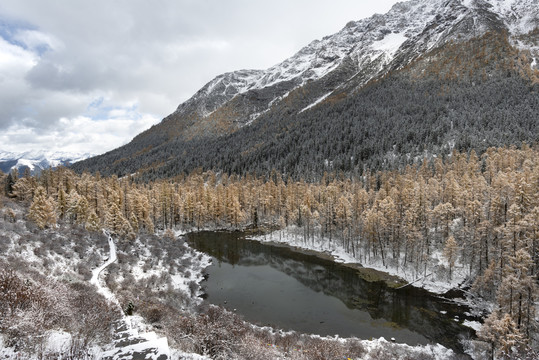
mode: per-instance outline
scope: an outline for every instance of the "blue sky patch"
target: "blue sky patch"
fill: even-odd
[[[33,52],[40,56],[51,49],[48,44],[40,44],[31,48],[30,48],[22,41],[18,40],[18,34],[22,31],[30,30],[35,31],[39,29],[26,22],[9,20],[1,16],[0,17],[0,36],[9,43],[24,49],[25,50]]]

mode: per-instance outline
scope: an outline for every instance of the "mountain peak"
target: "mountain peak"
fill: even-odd
[[[243,70],[226,73],[218,76],[207,84],[189,100],[179,106],[172,117],[179,121],[189,118],[189,124],[183,124],[182,129],[188,127],[188,137],[219,135],[223,132],[234,131],[250,123],[289,96],[291,92],[311,82],[323,80],[323,92],[318,91],[315,100],[325,97],[342,85],[344,76],[361,80],[354,86],[357,88],[392,69],[407,64],[419,55],[450,41],[465,41],[489,31],[507,30],[514,36],[528,33],[538,25],[538,0],[411,0],[397,3],[385,14],[376,14],[368,18],[347,23],[345,27],[335,34],[313,41],[288,59],[265,70]],[[212,116],[219,132],[198,126],[199,120]],[[339,74],[339,86],[332,86],[336,79],[322,80]]]
[[[187,154],[195,148],[193,144],[212,143],[239,132],[252,140],[248,148],[242,148],[242,157],[258,151],[266,139],[253,140],[256,131],[264,132],[271,128],[280,133],[282,138],[287,137],[289,128],[281,123],[290,124],[323,111],[357,97],[386,76],[394,78],[400,73],[411,75],[415,79],[429,75],[432,81],[467,81],[472,84],[480,75],[482,80],[502,74],[506,77],[513,73],[521,75],[524,81],[538,79],[539,42],[537,37],[539,22],[539,0],[411,0],[397,3],[386,14],[376,14],[368,18],[348,22],[339,32],[311,42],[289,58],[265,70],[239,70],[217,76],[160,123],[135,138],[132,143],[121,148],[117,168],[130,161],[129,154],[144,154],[148,159],[147,166],[165,161],[157,157],[158,148],[173,149],[176,145],[182,153]],[[444,115],[447,107],[441,107],[435,113]],[[174,159],[177,154],[168,152],[166,159]],[[438,93],[440,89],[430,89],[426,92]],[[224,161],[211,159],[209,163]],[[128,172],[133,173],[136,169],[130,168]],[[235,141],[248,141],[242,138]]]
[[[85,153],[74,153],[64,152],[46,151],[32,150],[19,153],[8,152],[0,150],[0,170],[7,173],[16,168],[20,173],[24,168],[28,168],[33,173],[49,168],[69,164],[95,156],[95,154]]]

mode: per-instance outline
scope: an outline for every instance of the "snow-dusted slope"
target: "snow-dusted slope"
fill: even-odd
[[[310,81],[319,80],[338,68],[346,58],[351,59],[357,73],[376,60],[379,65],[370,77],[371,78],[385,65],[391,61],[400,46],[407,40],[419,35],[428,23],[434,19],[441,0],[414,0],[404,4],[397,4],[386,15],[375,15],[370,18],[348,23],[345,28],[333,35],[312,42],[290,58],[264,71],[258,70],[243,70],[219,75],[207,84],[189,100],[179,106],[175,114],[182,115],[188,110],[195,110],[200,117],[206,117],[235,97],[246,92],[272,88],[274,94],[265,105]]]
[[[19,153],[6,152],[0,150],[0,170],[7,173],[13,169],[21,170],[27,168],[32,172],[38,172],[44,169],[61,165],[65,165],[94,156],[94,154],[87,153],[83,154],[79,153],[55,152],[49,151],[30,151]]]
[[[533,30],[539,26],[539,20],[538,16],[539,12],[539,5],[537,1],[531,0],[488,0],[487,3],[493,7],[492,11],[501,17],[512,35],[519,35],[526,34]],[[472,3],[474,2],[469,0],[463,3]]]
[[[265,70],[242,70],[218,75],[161,122],[136,137],[127,145],[75,166],[78,171],[85,169],[107,170],[119,174],[134,173],[143,168],[163,167],[163,174],[175,173],[202,164],[210,168],[220,168],[225,163],[235,169],[239,164],[232,164],[237,154],[204,156],[207,152],[208,140],[220,142],[220,146],[229,147],[228,141],[245,144],[236,148],[241,157],[251,157],[251,163],[267,158],[267,168],[293,163],[294,159],[280,158],[287,149],[277,154],[268,154],[270,142],[280,146],[299,134],[290,131],[293,125],[311,116],[321,122],[325,111],[331,111],[341,104],[357,102],[368,92],[366,86],[385,76],[396,80],[398,76],[432,77],[429,81],[443,81],[442,75],[447,79],[463,80],[465,76],[482,76],[483,80],[501,76],[502,67],[510,67],[526,81],[539,80],[539,0],[411,0],[395,4],[386,14],[350,22],[340,32],[312,42],[288,59]],[[358,115],[358,110],[340,109],[342,116],[333,118],[336,122]],[[370,145],[355,147],[368,161],[372,155]],[[382,143],[395,141],[403,137],[396,132],[391,139],[377,136]],[[314,121],[312,125],[302,123],[303,131],[314,131],[316,127]],[[318,143],[307,149],[311,156],[321,149]],[[322,130],[316,128],[311,137],[318,137]],[[322,144],[334,142],[335,138],[321,140]],[[380,114],[378,120],[384,121],[388,118]],[[395,123],[386,125],[394,127],[401,124]],[[327,147],[326,154],[334,151]],[[504,88],[491,91],[503,92]],[[436,121],[443,125],[439,116]]]
[[[520,35],[526,34],[538,26],[539,1],[535,0],[413,0],[395,4],[388,13],[349,23],[338,33],[313,42],[288,59],[266,70],[244,70],[228,73],[218,76],[207,84],[189,100],[180,105],[172,117],[177,119],[188,116],[192,125],[226,107],[228,112],[232,107],[234,114],[234,127],[240,127],[249,123],[288,95],[294,90],[311,82],[321,82],[320,87],[324,89],[324,93],[314,90],[311,104],[327,93],[345,85],[350,78],[360,79],[353,87],[360,87],[370,80],[391,70],[405,65],[420,55],[451,41],[462,41],[479,36],[488,31],[507,29],[517,45],[524,45],[515,39]],[[339,70],[343,74],[329,84],[323,80]],[[220,120],[229,121],[231,116],[221,116]],[[310,104],[304,103],[301,110]],[[346,71],[341,70],[346,64]]]

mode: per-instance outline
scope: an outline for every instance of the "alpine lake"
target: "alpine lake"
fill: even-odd
[[[411,345],[439,343],[459,353],[463,352],[459,339],[475,338],[474,330],[461,324],[465,319],[478,321],[473,317],[464,315],[468,309],[446,298],[412,286],[399,287],[391,275],[384,279],[375,271],[357,266],[345,265],[311,252],[280,245],[248,240],[243,232],[206,231],[186,234],[185,239],[192,247],[213,257],[213,263],[206,270],[207,278],[203,283],[204,297],[209,303],[222,306],[241,315],[246,320],[254,324],[324,336],[357,337],[361,339],[383,338]]]

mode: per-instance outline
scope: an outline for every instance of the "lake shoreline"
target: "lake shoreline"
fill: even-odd
[[[311,284],[315,284],[316,291],[322,291],[321,284],[332,284],[328,294],[342,294],[338,297],[350,308],[368,310],[376,321],[381,323],[381,319],[388,319],[383,324],[391,324],[403,315],[409,311],[403,309],[396,311],[395,305],[410,301],[411,310],[417,315],[426,316],[424,321],[432,321],[441,317],[453,324],[457,323],[466,326],[461,322],[468,320],[471,315],[467,312],[466,306],[461,308],[459,304],[420,287],[408,285],[403,279],[388,273],[365,267],[358,263],[348,263],[326,251],[318,251],[268,239],[260,241],[261,233],[253,230],[241,231],[232,231],[225,229],[215,230],[206,229],[187,233],[185,238],[189,245],[202,252],[214,257],[214,264],[219,270],[223,267],[233,267],[258,266],[262,265],[261,258],[255,250],[260,246],[268,248],[263,252],[270,255],[272,264],[283,264],[287,273],[300,277],[307,276]],[[224,306],[232,311],[243,309],[243,304],[233,302],[233,294],[237,294],[244,289],[235,289],[223,296],[219,292],[230,287],[219,282],[219,287],[208,286],[209,303]],[[319,278],[324,272],[318,269],[310,270],[302,266],[298,268],[288,261],[277,260],[281,254],[292,254],[291,261],[312,261],[316,264],[350,274],[345,278]],[[244,274],[234,275],[214,275],[214,267],[206,268],[210,280],[223,281],[223,278],[234,279],[234,283],[244,286],[250,286]],[[253,304],[260,305],[260,299],[255,299],[253,293],[258,293],[255,286],[239,297],[246,298],[249,306],[254,299]],[[373,295],[377,300],[371,304],[372,298],[364,298],[362,293],[373,286]],[[426,305],[420,300],[413,299],[432,298],[437,305]],[[367,287],[354,285],[358,280],[373,284]],[[270,324],[264,320],[247,320],[261,325]],[[382,315],[379,311],[383,309],[393,309],[393,313]],[[398,293],[405,297],[393,304],[394,298]],[[448,343],[437,336],[430,339],[436,342]],[[313,330],[306,331],[299,329],[295,329],[301,333],[308,333]],[[410,329],[420,330],[416,323]],[[394,323],[397,328],[408,325]],[[328,321],[325,319],[319,319],[321,324]],[[262,279],[259,274],[255,274],[256,279]],[[462,352],[462,348],[460,344],[457,351]],[[256,272],[255,268],[246,272]],[[359,336],[364,338],[369,335],[364,334]],[[257,308],[258,312],[266,310]],[[353,283],[347,282],[354,278]],[[312,271],[319,272],[317,276]],[[287,308],[280,305],[280,309]],[[275,325],[279,328],[284,325]]]
[[[286,242],[262,241],[246,237],[247,240],[254,241],[273,246],[287,248],[295,252],[316,257],[324,260],[328,260],[340,265],[356,270],[361,278],[369,282],[374,282],[381,281],[385,282],[388,287],[395,288],[411,285],[404,279],[395,275],[372,268],[365,267],[360,263],[339,262],[337,257],[328,252],[322,252],[308,248],[304,248],[288,244]]]

